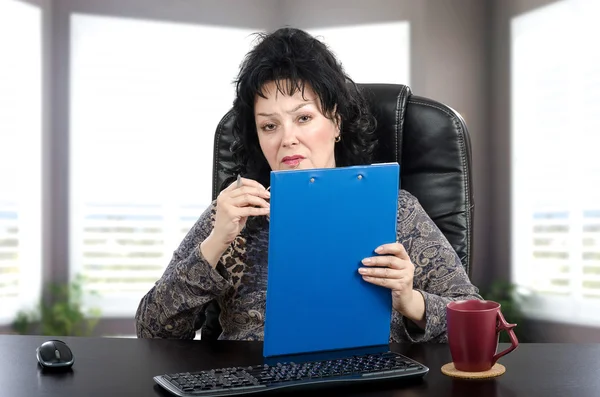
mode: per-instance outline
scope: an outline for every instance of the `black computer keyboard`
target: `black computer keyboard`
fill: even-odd
[[[181,397],[196,396],[227,396],[270,391],[280,389],[297,389],[314,385],[327,385],[338,383],[362,382],[389,379],[422,377],[430,370],[420,363],[395,352],[380,353],[360,355],[344,358],[297,363],[291,362],[279,362],[274,365],[265,364],[247,367],[234,367],[195,372],[191,372],[168,374],[154,377],[155,382],[173,394]]]

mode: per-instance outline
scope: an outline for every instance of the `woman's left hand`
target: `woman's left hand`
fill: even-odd
[[[413,298],[413,288],[414,266],[408,254],[402,244],[396,242],[380,246],[374,251],[379,255],[363,259],[362,262],[366,267],[359,268],[359,272],[367,282],[390,289],[392,293],[392,300],[393,308],[403,315],[411,306]]]

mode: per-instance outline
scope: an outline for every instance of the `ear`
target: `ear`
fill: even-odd
[[[337,109],[337,105],[335,105],[332,111],[332,118],[335,125],[338,130],[338,133],[341,133],[341,116],[338,114]]]

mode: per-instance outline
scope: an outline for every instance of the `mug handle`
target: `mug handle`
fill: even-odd
[[[509,324],[505,319],[503,315],[499,309],[497,312],[497,318],[499,323],[497,327],[497,334],[503,330],[508,332],[511,342],[511,346],[505,350],[493,356],[492,361],[492,366],[496,363],[498,359],[516,349],[519,343],[515,333],[514,334],[513,328],[517,326],[517,324]]]

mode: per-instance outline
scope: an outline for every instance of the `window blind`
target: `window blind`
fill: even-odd
[[[41,108],[42,96],[41,73],[41,11],[39,7],[18,1],[1,1],[0,6],[0,52],[2,56],[0,63],[0,303],[0,323],[10,323],[20,309],[31,309],[39,296],[41,264]]]
[[[586,0],[564,0],[514,18],[512,25],[512,108],[512,238],[513,245],[512,269],[514,281],[533,292],[525,308],[530,316],[559,321],[600,324],[600,276],[600,164],[598,153],[600,141],[600,52],[591,49],[596,47],[594,40],[600,33],[593,16],[600,15],[597,3]]]
[[[79,14],[73,14],[71,27],[70,164],[70,273],[84,276],[84,301],[86,306],[98,308],[104,317],[132,317],[142,297],[161,276],[184,236],[211,201],[213,138],[218,122],[231,106],[234,92],[232,81],[253,37],[250,30]]]
[[[179,243],[210,202],[211,197],[214,132],[221,118],[231,107],[234,94],[233,81],[241,61],[254,42],[253,33],[264,29],[247,30],[74,14],[71,26],[71,132],[70,269],[73,275],[82,274],[87,280],[85,287],[87,304],[100,308],[104,316],[133,316],[141,298],[162,274]],[[390,24],[356,27],[362,36],[377,37],[385,33],[395,37],[398,48],[387,61],[381,58],[378,82],[390,82],[383,77],[391,75],[408,84],[409,35],[407,22]],[[347,67],[354,75],[372,76],[372,58],[368,62],[342,54],[356,50],[357,43],[347,37],[353,29],[321,30]]]

